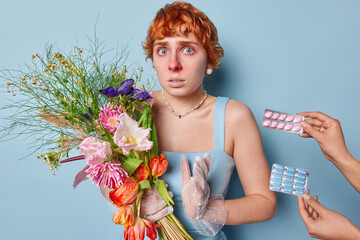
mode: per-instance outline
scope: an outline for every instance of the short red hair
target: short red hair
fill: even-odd
[[[187,35],[192,33],[202,46],[207,52],[207,64],[212,67],[219,67],[221,58],[223,57],[223,49],[218,42],[218,38],[217,29],[207,16],[189,3],[183,2],[175,2],[171,4],[167,4],[158,11],[148,30],[147,36],[145,41],[142,45],[146,54],[146,59],[153,59],[153,54],[154,42],[171,36]]]

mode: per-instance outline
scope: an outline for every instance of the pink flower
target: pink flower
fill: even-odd
[[[120,122],[118,127],[114,135],[114,142],[123,150],[124,154],[128,155],[131,149],[142,151],[146,151],[151,149],[153,145],[153,142],[148,140],[151,128],[146,129],[142,127],[138,127],[138,123],[127,114],[122,112],[119,117]]]
[[[98,123],[100,122],[105,128],[108,131],[113,134],[114,134],[119,124],[119,116],[122,112],[122,110],[121,106],[111,106],[109,102],[106,106],[104,105],[100,110],[99,116]]]
[[[98,186],[105,186],[113,189],[119,187],[124,181],[128,176],[127,172],[123,169],[121,168],[119,163],[110,163],[106,162],[105,164],[90,165],[90,167],[85,171],[88,173],[88,177],[93,180],[93,184],[94,183]]]
[[[108,156],[112,155],[112,152],[110,143],[105,141],[100,140],[94,137],[89,137],[87,138],[86,138],[81,142],[79,146],[80,150],[85,156],[85,160],[91,165],[95,165],[103,162]]]

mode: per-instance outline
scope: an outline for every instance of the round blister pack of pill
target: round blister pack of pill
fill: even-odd
[[[299,115],[282,112],[269,109],[266,109],[263,116],[262,125],[265,129],[266,128],[283,131],[292,133],[299,134],[303,133],[303,129],[300,124],[300,122],[304,120],[304,117]]]
[[[294,195],[302,195],[306,192],[308,188],[309,170],[306,169],[293,167],[275,163],[272,166],[269,186],[270,190],[280,192],[286,193]]]

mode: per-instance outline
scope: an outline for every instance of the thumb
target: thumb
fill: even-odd
[[[310,206],[320,215],[325,211],[323,210],[327,210],[327,208],[322,205],[308,194],[306,192],[303,196],[305,202]]]
[[[187,159],[183,154],[181,157],[181,163],[182,179],[182,187],[189,182],[191,175],[190,170],[189,163]]]
[[[321,135],[320,131],[317,130],[309,124],[304,121],[303,120],[300,124],[303,128],[307,134],[308,134],[312,137],[316,139],[318,142],[318,140],[321,136]]]

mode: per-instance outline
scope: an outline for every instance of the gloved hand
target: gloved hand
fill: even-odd
[[[191,176],[189,165],[188,161],[185,156],[182,156],[181,167],[183,177],[182,180],[182,199],[185,211],[185,212],[190,219],[195,229],[204,236],[213,236],[218,233],[226,222],[227,214],[224,205],[223,196],[220,194],[210,196],[210,187],[207,181],[208,174],[210,170],[211,160],[210,154],[206,153],[203,157],[197,156],[193,165],[193,175]]]
[[[174,211],[172,206],[167,206],[166,202],[164,201],[158,193],[156,189],[156,187],[155,187],[151,189],[145,189],[144,193],[142,197],[140,208],[140,217],[152,222],[154,222],[161,219]],[[173,197],[173,194],[170,190],[169,193],[170,197]]]

